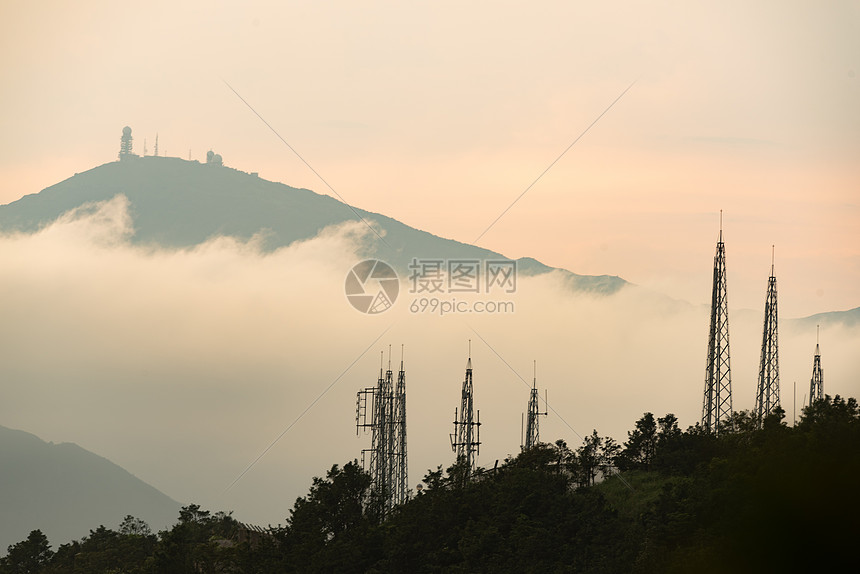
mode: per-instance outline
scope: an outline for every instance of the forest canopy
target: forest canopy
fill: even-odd
[[[825,571],[841,568],[855,560],[852,548],[860,533],[855,490],[860,470],[860,409],[855,398],[826,397],[805,408],[796,426],[787,427],[781,409],[759,422],[747,411],[738,412],[714,435],[695,424],[682,432],[674,414],[657,417],[648,412],[634,423],[623,444],[593,432],[574,448],[561,439],[525,450],[490,469],[470,469],[463,461],[426,471],[421,490],[383,519],[370,477],[356,461],[332,466],[323,477],[315,478],[307,494],[296,500],[284,526],[260,528],[241,524],[227,512],[212,513],[193,504],[183,507],[173,528],[153,534],[146,523],[129,515],[114,530],[101,525],[81,540],[61,544],[55,551],[43,533],[35,529],[25,540],[10,546],[0,562],[0,574],[36,573],[279,572],[697,572]]]

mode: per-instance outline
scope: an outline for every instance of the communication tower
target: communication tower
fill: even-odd
[[[710,324],[703,405],[702,426],[708,433],[719,434],[721,426],[730,422],[732,415],[731,377],[730,358],[725,247],[722,235],[722,210],[720,216],[720,231],[714,261]]]
[[[530,396],[525,425],[525,435],[524,440],[520,440],[522,449],[529,449],[535,446],[540,442],[539,435],[539,416],[547,416],[548,412],[540,412],[539,405],[539,397],[536,385],[536,363],[535,361],[534,370],[533,388],[530,391]],[[547,404],[545,397],[545,404]]]
[[[477,417],[475,417],[473,389],[473,374],[470,351],[466,368],[466,372],[461,392],[461,403],[459,410],[455,408],[454,432],[450,436],[452,449],[456,454],[457,462],[465,461],[467,472],[475,470],[480,444],[480,411],[477,411]]]
[[[780,405],[778,339],[777,283],[774,273],[773,255],[772,257],[772,269],[768,284],[765,307],[760,366],[754,414],[760,426],[764,419]]]
[[[408,482],[406,446],[406,378],[402,360],[395,389],[389,351],[388,370],[383,370],[383,357],[381,353],[379,378],[375,387],[365,388],[357,393],[356,414],[356,433],[361,429],[370,430],[372,434],[372,447],[362,451],[362,462],[364,466],[368,453],[374,503],[383,519],[390,514],[394,507],[406,501],[408,494],[407,486]]]
[[[122,131],[120,150],[118,156],[119,160],[123,160],[134,155],[132,149],[133,140],[132,135],[132,130],[129,126],[125,126]]]
[[[823,387],[823,369],[821,365],[821,358],[819,344],[820,327],[817,327],[817,338],[812,376],[810,385],[809,404],[812,405],[816,401],[824,398]]]

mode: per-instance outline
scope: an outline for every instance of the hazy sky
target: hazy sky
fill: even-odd
[[[122,125],[132,126],[138,153],[146,142],[151,154],[158,133],[160,153],[201,159],[210,148],[222,154],[227,164],[284,183],[332,194],[223,83],[228,82],[350,202],[446,237],[471,243],[633,80],[637,84],[479,243],[512,257],[528,255],[579,273],[616,275],[696,303],[709,302],[710,265],[720,209],[724,209],[733,306],[761,308],[772,244],[776,245],[783,311],[789,317],[857,306],[860,261],[860,4],[853,2],[771,2],[554,2],[544,3],[162,2],[4,3],[0,9],[0,182],[0,202],[8,202],[116,157]]]
[[[36,234],[0,236],[0,258],[4,263],[0,294],[0,361],[3,377],[0,423],[57,442],[74,442],[112,460],[179,501],[235,511],[240,519],[259,524],[283,522],[295,498],[332,464],[350,461],[370,446],[370,435],[355,438],[355,392],[376,383],[380,354],[393,344],[395,371],[401,342],[406,348],[410,486],[414,488],[428,469],[453,462],[449,439],[471,338],[476,405],[482,422],[480,465],[489,465],[519,450],[521,414],[526,408],[535,359],[539,389],[547,391],[554,413],[540,422],[542,440],[563,438],[574,447],[593,429],[622,441],[642,412],[675,413],[684,428],[700,420],[709,309],[672,304],[643,290],[627,290],[609,297],[572,296],[554,276],[519,280],[516,293],[502,298],[516,304],[513,314],[479,315],[411,314],[407,289],[391,311],[370,317],[350,308],[343,293],[345,271],[355,263],[356,241],[370,232],[360,222],[327,231],[320,237],[264,255],[254,245],[222,237],[185,251],[135,247],[126,242],[133,224],[120,197],[87,214],[70,214]],[[761,311],[730,313],[734,409],[753,408],[761,337]],[[860,327],[827,326],[821,331],[826,393],[860,397]],[[783,321],[780,328],[781,404],[792,417],[796,381],[798,410],[808,392],[816,330]],[[319,397],[319,401],[234,487],[227,489],[238,475]]]
[[[110,203],[106,220],[66,220],[39,234],[0,240],[5,396],[0,402],[0,424],[31,431],[48,440],[71,440],[113,460],[178,499],[238,510],[254,522],[276,521],[327,465],[351,459],[370,442],[349,440],[355,390],[374,383],[378,348],[406,341],[410,360],[410,410],[411,485],[432,465],[449,462],[447,434],[462,379],[466,340],[476,329],[528,379],[533,358],[566,420],[583,435],[593,428],[619,439],[643,411],[676,412],[686,426],[700,415],[707,314],[714,246],[723,208],[731,307],[753,311],[731,316],[736,408],[751,408],[764,301],[773,243],[783,319],[860,306],[860,3],[773,1],[755,2],[577,2],[527,3],[111,2],[0,3],[0,203],[7,203],[117,157],[122,126],[132,126],[136,151],[153,150],[157,133],[161,154],[200,159],[212,148],[231,166],[291,185],[332,194],[225,85],[227,81],[350,203],[445,237],[471,243],[633,81],[633,87],[478,243],[512,257],[528,256],[579,273],[616,275],[696,305],[668,318],[646,293],[607,300],[564,299],[550,277],[523,288],[516,316],[474,323],[403,317],[330,393],[315,413],[226,496],[220,493],[242,468],[395,319],[370,319],[342,306],[341,280],[352,261],[342,230],[269,256],[223,238],[192,252],[144,252],[123,242],[129,223],[120,203]],[[517,449],[519,416],[528,397],[524,386],[486,347],[475,344],[476,387],[488,435],[483,464]],[[858,395],[857,331],[823,333],[827,392]],[[808,381],[815,335],[786,331],[782,333],[783,386]],[[544,436],[578,442],[563,423],[550,416]],[[292,282],[298,271],[312,283]],[[288,500],[273,508],[275,492]]]

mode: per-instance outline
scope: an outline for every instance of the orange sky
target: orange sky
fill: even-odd
[[[724,210],[733,306],[761,307],[772,244],[776,244],[778,275],[784,284],[783,307],[791,317],[857,306],[860,268],[860,6],[851,1],[814,5],[804,2],[707,2],[700,5],[550,2],[539,7],[515,3],[313,3],[155,2],[137,6],[108,2],[52,3],[51,8],[6,3],[0,10],[0,64],[5,82],[0,94],[0,202],[9,202],[116,157],[121,126],[133,126],[136,151],[152,150],[158,133],[161,153],[201,159],[211,147],[230,165],[284,183],[332,194],[222,83],[227,80],[348,202],[446,237],[471,243],[633,80],[637,84],[479,243],[510,256],[528,256],[584,274],[613,274],[699,304],[708,301],[710,264],[720,208]]]
[[[684,427],[700,417],[713,255],[722,208],[727,255],[735,409],[752,407],[765,294],[774,243],[781,319],[858,307],[860,296],[860,4],[852,0],[817,3],[795,0],[676,2],[305,2],[103,2],[0,3],[0,203],[10,202],[117,157],[122,126],[132,126],[136,151],[153,150],[157,133],[160,153],[201,160],[211,148],[229,165],[274,181],[333,194],[224,84],[232,85],[349,203],[442,236],[472,243],[630,83],[631,90],[477,243],[511,257],[529,256],[581,274],[612,274],[696,305],[669,314],[647,290],[624,291],[614,298],[570,297],[550,276],[523,281],[515,315],[474,321],[396,314],[368,318],[347,307],[341,279],[355,258],[344,230],[267,255],[221,237],[192,251],[141,250],[124,242],[126,214],[117,200],[102,206],[115,217],[81,222],[68,218],[31,236],[0,236],[0,364],[5,364],[0,423],[56,441],[73,441],[109,458],[181,501],[235,510],[240,519],[260,524],[282,521],[288,507],[326,467],[354,458],[366,442],[352,440],[355,391],[374,382],[380,347],[407,343],[410,392],[410,484],[417,484],[425,469],[449,462],[448,423],[459,394],[467,339],[480,332],[488,344],[474,340],[477,401],[487,430],[481,465],[517,451],[520,414],[529,392],[516,375],[528,377],[535,358],[550,401],[580,435],[594,428],[621,441],[643,411],[676,412]],[[857,328],[821,329],[826,392],[858,396]],[[812,363],[815,332],[784,322],[780,332],[783,406],[800,405]],[[334,380],[340,381],[251,474],[225,496],[224,487]],[[560,419],[547,417],[544,438],[580,441]],[[377,348],[343,371],[391,322],[397,323]]]

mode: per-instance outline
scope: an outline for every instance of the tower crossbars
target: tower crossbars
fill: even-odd
[[[702,426],[707,433],[718,434],[722,426],[730,423],[732,414],[731,377],[728,314],[725,246],[722,235],[722,210],[720,216],[720,231],[714,261],[711,312],[702,415]]]

